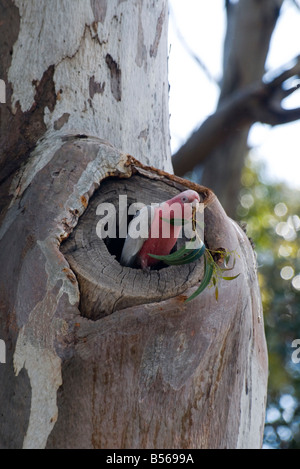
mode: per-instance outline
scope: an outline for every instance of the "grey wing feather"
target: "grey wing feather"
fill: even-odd
[[[148,230],[147,229],[149,235],[149,229],[153,215],[155,207],[160,204],[153,204],[150,206],[145,206],[140,210],[136,214],[133,219],[130,223],[128,227],[128,232],[127,236],[125,240],[120,259],[120,263],[125,266],[132,266],[136,259],[137,255],[141,249],[145,241],[149,237],[131,237],[129,233],[133,234],[133,221],[138,215],[141,227],[147,224]]]

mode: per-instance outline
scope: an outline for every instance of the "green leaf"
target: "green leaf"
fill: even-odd
[[[182,247],[173,253],[172,254],[164,255],[158,255],[150,254],[148,253],[149,256],[160,260],[173,260],[178,258],[182,256],[186,250],[185,246]]]
[[[168,256],[161,256],[151,255],[151,257],[160,258],[160,257],[164,257],[164,259],[162,259],[166,264],[171,265],[181,265],[193,262],[200,258],[204,253],[205,251],[205,246],[202,246],[201,249],[190,250],[186,250],[186,254],[177,258],[173,259],[167,259]]]
[[[185,300],[185,302],[189,302],[190,301],[200,294],[208,285],[209,284],[213,274],[214,269],[213,268],[213,263],[208,261],[206,255],[204,259],[205,265],[205,273],[201,283],[199,287],[190,297]]]
[[[237,278],[240,274],[240,273],[236,275],[231,277],[222,277],[223,280],[228,280],[229,281]]]
[[[175,218],[167,219],[169,218],[162,218],[161,216],[161,220],[165,221],[165,222],[169,223],[173,226],[179,226],[183,225],[189,221],[185,219]]]
[[[231,256],[229,252],[225,257],[224,264],[227,265],[228,265],[230,258]]]
[[[205,245],[203,244],[200,249],[194,249],[192,250],[188,249],[184,246],[174,253],[168,255],[162,256],[152,254],[148,254],[149,256],[159,260],[161,260],[170,265],[180,265],[193,262],[198,259],[204,254],[205,250]]]
[[[170,265],[181,265],[193,262],[198,259],[205,253],[204,262],[204,276],[200,285],[196,291],[191,296],[184,301],[189,302],[201,293],[209,284],[211,280],[213,285],[215,288],[215,297],[218,302],[219,293],[217,284],[216,269],[216,265],[210,251],[206,249],[205,245],[203,244],[200,249],[188,249],[184,246],[173,253],[168,255],[161,255],[147,254],[151,257],[161,260]],[[219,273],[220,272],[228,271],[233,269],[235,265],[236,260],[235,257],[231,268],[218,268]],[[234,276],[225,276],[220,278],[228,281],[236,279],[240,274],[240,273]],[[231,257],[227,255],[224,263]]]
[[[236,259],[234,259],[232,267],[228,268],[220,268],[220,269],[222,272],[227,271],[233,270],[234,267],[236,262]]]
[[[188,253],[182,257],[182,260],[186,261],[183,263],[188,263],[193,262],[198,259],[204,254],[205,250],[206,249],[204,244],[203,244],[200,249],[195,249],[191,251],[192,250],[188,249],[187,250]]]

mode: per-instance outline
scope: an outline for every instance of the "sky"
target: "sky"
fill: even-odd
[[[219,91],[216,81],[221,78],[223,45],[226,25],[226,15],[224,7],[224,0],[214,0],[209,2],[205,0],[169,0],[170,8],[169,35],[169,51],[170,115],[171,147],[173,153],[205,119],[208,115],[214,112],[217,102]],[[266,175],[268,182],[277,181],[283,181],[295,188],[300,189],[300,121],[271,128],[273,127],[257,123],[252,127],[249,137],[249,144],[253,149],[251,153],[253,158],[266,162]],[[300,53],[299,31],[300,27],[300,12],[293,5],[291,0],[286,0],[272,38],[266,64],[267,71],[281,69]],[[300,90],[283,102],[286,108],[300,107]],[[204,63],[212,78],[210,80],[200,67],[187,51],[183,41],[200,59]]]

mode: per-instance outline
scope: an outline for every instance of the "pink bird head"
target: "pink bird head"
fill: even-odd
[[[180,203],[180,204],[196,202],[200,202],[200,197],[198,193],[196,191],[192,190],[189,189],[177,195],[171,199],[165,202],[169,205],[171,205],[175,203]]]
[[[187,190],[160,204],[156,204],[152,211],[151,220],[148,217],[148,211],[145,212],[149,223],[150,223],[149,235],[147,239],[135,239],[127,236],[122,252],[121,260],[122,265],[130,266],[135,263],[145,269],[149,268],[159,262],[157,259],[149,256],[149,254],[162,255],[166,255],[170,253],[173,248],[182,229],[183,224],[183,220],[187,220],[191,219],[193,212],[192,206],[199,204],[200,200],[199,194],[195,191],[191,190]]]
[[[200,198],[198,193],[192,190],[187,190],[166,201],[162,204],[159,211],[162,218],[178,218],[190,219],[192,216],[192,206],[200,202]]]
[[[192,210],[193,205],[199,204],[200,198],[198,193],[192,190],[187,190],[166,201],[156,210],[151,228],[151,236],[155,236],[161,238],[172,238],[177,239],[182,227],[180,220],[190,220],[193,212]],[[176,223],[172,223],[172,220],[176,220]]]

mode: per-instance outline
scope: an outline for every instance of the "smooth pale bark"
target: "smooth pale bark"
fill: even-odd
[[[208,189],[180,180],[163,170],[171,172],[168,123],[167,42],[167,3],[162,0],[154,2],[70,0],[49,2],[4,0],[1,4],[1,27],[7,38],[0,45],[3,78],[7,84],[7,104],[1,107],[1,143],[0,312],[0,337],[6,344],[6,364],[0,364],[0,447],[5,448],[26,448],[187,447],[257,447],[261,446],[267,378],[267,357],[254,254],[246,235],[228,218],[214,195]],[[207,220],[206,240],[210,248],[235,249],[240,256],[235,268],[241,275],[236,282],[221,282],[218,304],[211,288],[193,302],[185,304],[184,299],[203,277],[203,261],[190,268],[165,269],[165,274],[134,272],[141,297],[121,302],[127,273],[111,255],[112,288],[120,287],[119,308],[114,303],[104,318],[100,307],[91,321],[88,311],[97,306],[99,285],[94,285],[95,295],[84,289],[80,273],[64,250],[70,235],[78,237],[84,224],[84,215],[92,205],[92,197],[100,197],[102,184],[132,176],[141,178],[144,183],[171,193],[187,186],[199,190],[206,202]],[[89,236],[81,241],[87,248],[86,265],[105,270],[93,239]],[[161,282],[164,274],[168,277],[165,290]],[[135,195],[139,201],[140,190],[137,185]],[[154,297],[149,304],[148,291]],[[173,280],[174,294],[170,288]]]

